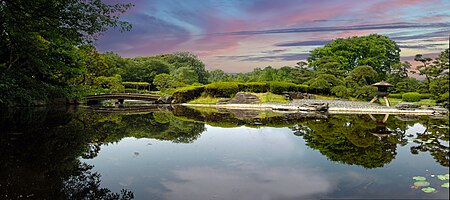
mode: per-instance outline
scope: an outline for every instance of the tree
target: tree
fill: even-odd
[[[67,96],[74,92],[73,87],[77,82],[73,80],[84,72],[84,67],[77,50],[77,46],[93,42],[98,34],[105,31],[110,27],[117,27],[127,31],[131,28],[131,24],[119,20],[119,16],[129,8],[132,4],[106,4],[99,0],[1,0],[0,6],[0,61],[0,104],[8,105],[21,104],[31,104],[36,101],[46,101],[47,96]]]
[[[170,74],[163,73],[161,74],[156,75],[153,81],[153,83],[156,87],[158,90],[163,91],[168,88],[172,87],[173,85],[173,81],[169,75]]]
[[[427,90],[429,93],[430,89],[430,84],[431,80],[430,75],[431,75],[433,71],[432,67],[430,67],[432,59],[427,57],[423,57],[423,55],[421,54],[416,54],[415,58],[414,59],[415,61],[422,62],[422,65],[418,66],[417,69],[419,70],[420,74],[421,75],[425,75],[426,79]]]
[[[231,77],[222,70],[220,69],[214,69],[216,70],[209,71],[208,74],[208,82],[226,82],[231,80]]]
[[[309,65],[315,69],[324,69],[343,70],[347,74],[358,66],[367,65],[372,67],[377,73],[379,79],[385,79],[386,74],[390,71],[391,66],[400,62],[400,49],[398,45],[387,37],[375,34],[370,34],[372,35],[359,37],[341,38],[337,39],[327,44],[323,47],[314,49],[308,58]]]
[[[358,66],[358,67],[351,71],[350,74],[346,77],[346,81],[348,82],[352,82],[356,83],[356,85],[360,86],[369,85],[373,83],[375,83],[377,77],[377,73],[372,67],[368,66]]]
[[[150,57],[137,57],[135,58],[129,59],[129,65],[125,68],[125,72],[123,76],[124,81],[143,82],[147,82],[152,84],[155,76],[164,73],[168,74],[170,68],[169,64],[161,60]]]
[[[199,60],[197,56],[189,52],[181,52],[173,54],[168,54],[160,55],[159,57],[163,60],[170,64],[170,72],[171,74],[176,73],[176,71],[180,68],[187,68],[193,71],[195,76],[195,81],[193,82],[197,82],[205,84],[208,83],[208,74],[206,70],[205,71],[205,66],[203,62]],[[178,79],[179,81],[183,81],[183,79]],[[181,70],[186,72],[186,69]]]

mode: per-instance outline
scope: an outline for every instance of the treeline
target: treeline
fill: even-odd
[[[162,93],[174,94],[174,92],[190,94],[194,91],[201,91],[213,96],[217,96],[210,88],[217,90],[227,91],[219,94],[234,93],[238,91],[250,91],[242,87],[245,82],[259,89],[251,92],[272,92],[269,88],[276,84],[282,84],[285,91],[299,91],[331,95],[343,98],[372,98],[377,90],[371,84],[384,80],[394,85],[389,92],[399,94],[413,92],[419,93],[431,98],[444,100],[448,98],[448,69],[449,49],[444,50],[436,59],[426,58],[418,54],[415,59],[423,64],[418,67],[419,73],[426,78],[422,81],[409,76],[413,71],[409,62],[400,62],[399,47],[395,42],[384,36],[376,35],[367,36],[338,39],[322,47],[312,51],[306,62],[298,62],[296,66],[286,66],[278,69],[270,66],[263,68],[255,68],[252,72],[233,74],[228,74],[219,69],[206,71],[205,66],[195,55],[187,52],[146,57],[128,58],[123,58],[113,53],[98,54],[103,62],[103,69],[108,69],[103,73],[97,73],[92,84],[88,84],[93,89],[102,88],[106,91],[124,91],[119,81],[144,82],[149,84],[151,90],[158,90]],[[201,85],[207,85],[202,89],[198,89]]]
[[[148,90],[171,94],[188,86],[199,86],[219,82],[228,82],[266,84],[270,82],[282,82],[308,86],[306,91],[347,98],[348,97],[365,98],[373,96],[375,88],[370,85],[383,79],[394,85],[392,92],[397,93],[414,92],[430,94],[434,99],[448,99],[449,49],[444,50],[438,58],[432,59],[417,55],[415,60],[422,63],[418,72],[426,78],[422,82],[408,76],[411,65],[406,62],[400,62],[400,49],[395,42],[384,36],[375,34],[367,36],[336,39],[322,47],[312,51],[306,62],[300,62],[295,66],[257,68],[248,73],[228,74],[221,70],[206,71],[204,63],[191,53],[184,52],[145,57],[123,58],[113,52],[99,53],[92,44],[95,40],[95,36],[111,27],[117,27],[123,30],[130,30],[131,24],[119,20],[119,14],[125,12],[132,4],[119,4],[115,5],[105,4],[100,0],[78,1],[62,1],[36,0],[34,1],[4,1],[0,6],[0,26],[3,30],[0,34],[0,106],[33,105],[55,103],[54,100],[64,101],[83,98],[86,94],[110,92],[137,92],[133,89],[144,87]],[[127,88],[131,85],[136,87]]]

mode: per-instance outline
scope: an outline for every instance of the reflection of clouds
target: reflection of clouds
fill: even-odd
[[[170,180],[165,180],[160,183],[170,191],[165,194],[165,199],[264,199],[287,198],[298,198],[318,194],[325,193],[331,190],[332,184],[318,170],[308,169],[297,169],[281,167],[266,167],[255,164],[236,161],[232,161],[228,167],[213,168],[209,167],[196,167],[173,171],[178,181]]]

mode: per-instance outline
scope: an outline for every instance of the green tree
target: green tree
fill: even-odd
[[[212,83],[213,82],[226,82],[231,80],[231,79],[230,75],[226,74],[223,70],[219,69],[215,69],[208,72],[208,82]]]
[[[197,56],[189,52],[180,52],[178,53],[172,54],[168,54],[160,55],[159,57],[163,60],[170,64],[170,70],[171,76],[173,73],[175,77],[180,76],[179,74],[175,76],[175,74],[180,72],[181,71],[176,72],[180,68],[186,68],[181,70],[182,71],[188,71],[192,70],[194,72],[195,78],[190,79],[189,78],[188,82],[184,82],[185,83],[192,82],[192,79],[196,79],[195,80],[194,82],[198,82],[204,84],[208,83],[208,74],[206,70],[205,71],[205,66],[203,62],[199,60]],[[185,79],[178,79],[178,81],[182,81]],[[189,69],[191,70],[186,70]]]
[[[164,73],[168,74],[170,68],[169,64],[161,60],[157,59],[153,57],[137,57],[129,59],[129,65],[125,68],[125,72],[123,76],[123,81],[142,82],[147,82],[152,84],[155,76]]]
[[[429,76],[432,76],[433,72],[434,71],[432,65],[431,67],[431,63],[432,59],[427,57],[423,57],[423,55],[421,54],[416,54],[414,60],[422,63],[422,65],[418,66],[417,67],[420,73],[420,75],[425,75],[426,79],[426,81],[427,91],[430,92],[430,87],[431,77]]]
[[[169,74],[163,73],[161,74],[156,75],[153,81],[153,83],[157,88],[157,89],[161,91],[164,91],[168,88],[173,87],[173,81],[170,76]]]
[[[358,66],[367,65],[372,67],[377,73],[379,79],[385,79],[386,75],[390,70],[391,66],[400,62],[400,48],[396,43],[385,36],[374,34],[367,36],[344,38],[337,39],[327,44],[323,47],[314,49],[308,58],[309,65],[315,69],[322,70],[326,69],[336,71],[344,70],[347,74]]]
[[[131,29],[131,24],[119,20],[119,16],[129,8],[131,4],[106,4],[99,0],[35,0],[31,1],[25,0],[2,0],[0,4],[0,56],[0,104],[6,105],[23,104],[32,104],[38,101],[47,101],[47,97],[60,96],[68,96],[76,91],[74,86],[79,82],[73,80],[80,76],[85,70],[76,46],[93,42],[99,33],[106,31],[108,27],[119,27],[122,31]]]

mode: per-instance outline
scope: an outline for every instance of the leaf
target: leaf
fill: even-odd
[[[449,188],[449,182],[442,184],[441,187],[448,188]]]
[[[411,179],[413,179],[417,181],[424,181],[427,179],[425,177],[421,176],[415,176]]]
[[[431,187],[426,187],[428,188],[422,188],[422,191],[426,193],[431,193],[436,191],[436,189]]]
[[[425,181],[418,181],[414,183],[415,186],[422,187],[428,186],[431,184],[429,182]]]
[[[437,175],[437,178],[440,180],[449,180],[449,174],[446,174],[442,175]]]

